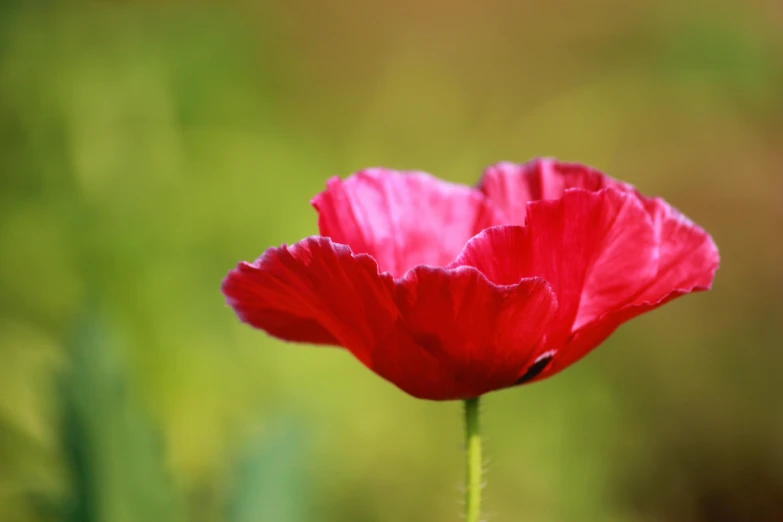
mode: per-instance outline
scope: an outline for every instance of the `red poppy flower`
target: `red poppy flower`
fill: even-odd
[[[524,165],[502,163],[487,168],[477,188],[444,182],[424,173],[370,168],[342,180],[333,177],[311,203],[317,210],[320,233],[292,245],[269,249],[253,263],[240,263],[222,282],[227,301],[243,321],[286,341],[342,346],[373,371],[415,397],[434,400],[467,399],[495,390],[551,376],[586,355],[624,322],[683,294],[709,289],[720,260],[717,249],[709,235],[659,198],[645,198],[632,187],[585,166],[537,159]]]

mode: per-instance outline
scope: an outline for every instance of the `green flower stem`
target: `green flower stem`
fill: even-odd
[[[465,522],[480,522],[480,512],[482,481],[482,452],[479,421],[479,397],[465,401],[466,468]]]

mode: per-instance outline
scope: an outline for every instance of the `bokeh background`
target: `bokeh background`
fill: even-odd
[[[783,519],[783,3],[770,1],[469,0],[200,2],[49,2],[28,0],[1,3],[0,25],[0,520],[92,522],[448,522],[460,520],[463,466],[460,404],[416,401],[368,372],[342,350],[284,345],[240,324],[219,294],[220,279],[240,259],[253,259],[268,247],[316,233],[316,218],[308,202],[329,177],[376,165],[426,170],[451,180],[473,183],[487,164],[544,155],[588,163],[666,199],[713,233],[723,257],[713,292],[689,296],[627,324],[584,362],[546,382],[486,396],[483,421],[488,455],[487,519],[492,522],[771,522]]]

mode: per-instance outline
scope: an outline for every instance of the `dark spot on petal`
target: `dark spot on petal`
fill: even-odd
[[[533,379],[541,373],[548,365],[555,354],[549,354],[541,357],[528,367],[525,373],[516,381],[515,385],[520,385]]]

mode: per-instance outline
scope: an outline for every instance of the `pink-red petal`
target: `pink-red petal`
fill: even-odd
[[[418,267],[396,281],[387,274],[379,272],[375,261],[367,255],[354,255],[347,246],[334,243],[327,238],[312,236],[291,247],[271,248],[253,264],[243,263],[229,273],[222,287],[228,302],[245,322],[286,340],[342,345],[369,368],[413,396],[435,400],[468,398],[513,384],[539,346],[556,309],[555,298],[547,283],[537,278],[526,279],[510,286],[495,286],[475,269],[468,267],[453,269]]]
[[[403,172],[376,168],[361,171],[343,180],[335,177],[328,181],[326,190],[315,197],[311,202],[319,214],[318,223],[321,235],[332,238],[335,242],[349,245],[354,253],[367,253],[376,260],[381,270],[398,277],[417,265],[444,266],[454,259],[469,238],[485,228],[503,222],[499,211],[474,188],[446,182],[422,172]]]
[[[634,299],[635,304],[658,302],[671,291],[680,290],[686,293],[694,289],[709,289],[711,285],[720,260],[717,247],[711,237],[706,232],[660,198],[645,199],[645,205],[652,218],[659,250],[659,263],[656,276]]]
[[[479,186],[483,193],[502,209],[508,221],[515,224],[524,224],[528,211],[528,203],[532,201],[562,198],[569,189],[577,188],[595,192],[610,187],[638,200],[648,213],[652,224],[657,252],[656,270],[652,277],[640,279],[633,294],[624,296],[626,303],[621,306],[607,306],[608,302],[601,298],[595,299],[593,295],[595,289],[586,284],[572,333],[559,349],[561,353],[540,377],[559,371],[579,359],[603,341],[622,323],[644,312],[655,308],[679,296],[696,291],[709,289],[719,264],[718,250],[709,235],[661,199],[645,197],[631,185],[621,182],[587,166],[548,159],[538,159],[525,164],[500,163],[486,169]],[[516,270],[506,257],[496,256],[485,270],[502,272],[506,277],[495,276],[494,280],[512,281],[516,276],[530,275],[517,265]],[[518,256],[524,247],[517,241],[506,240],[508,253]],[[477,253],[463,252],[462,256],[476,258]],[[566,302],[570,300],[558,293],[559,300]],[[475,259],[466,259],[467,264],[476,264]],[[504,234],[520,235],[518,231]],[[617,274],[627,273],[618,268]],[[550,341],[548,347],[558,344]],[[502,271],[499,263],[506,266]],[[611,252],[606,257],[615,257]]]
[[[506,226],[489,228],[470,240],[452,266],[467,265],[476,267],[497,284],[510,284],[524,277],[542,277],[550,283],[557,296],[559,307],[556,337],[561,338],[570,334],[571,329],[592,320],[607,311],[618,308],[629,302],[650,280],[657,271],[658,254],[653,227],[649,216],[636,198],[610,188],[597,192],[570,189],[560,199],[530,202],[527,211],[526,227]]]
[[[486,168],[479,183],[478,188],[499,208],[503,211],[506,223],[520,225],[525,224],[526,208],[528,202],[539,200],[559,199],[568,189],[577,188],[595,192],[607,187],[611,187],[623,191],[634,191],[633,187],[607,176],[599,171],[580,164],[563,162],[547,158],[539,158],[523,164],[502,162]]]
[[[618,310],[611,310],[577,330],[563,351],[563,357],[553,362],[549,374],[555,373],[576,362],[601,343],[623,323],[643,313],[654,309],[680,296],[710,289],[719,264],[719,252],[712,238],[702,229],[660,199],[649,199],[646,205],[652,216],[659,250],[659,260],[656,275],[638,291],[627,305]]]
[[[556,300],[548,284],[541,278],[527,278],[508,286],[495,285],[473,267],[461,267],[449,270],[427,267],[417,267],[398,282],[396,300],[407,329],[415,340],[437,358],[445,363],[453,380],[454,391],[441,398],[469,398],[514,384],[522,371],[535,355],[544,335],[556,311]],[[402,357],[386,361],[406,360]]]
[[[490,228],[470,240],[452,266],[474,266],[496,284],[509,284],[527,277],[542,277],[551,284],[559,305],[557,315],[538,354],[552,351],[556,361],[573,333],[582,325],[592,322],[607,312],[623,308],[642,292],[656,274],[658,265],[658,249],[651,219],[637,198],[627,193],[608,188],[597,192],[575,189],[567,190],[561,199],[534,201],[527,206],[527,226],[503,226]]]
[[[222,289],[228,303],[243,321],[276,337],[289,341],[322,344],[363,346],[370,343],[374,335],[368,323],[371,314],[381,314],[384,308],[374,305],[389,299],[390,284],[377,276],[377,266],[370,256],[353,256],[347,246],[333,243],[326,238],[313,236],[289,247],[270,248],[253,263],[241,263],[224,278]],[[386,313],[393,317],[394,309],[387,309]],[[363,307],[364,303],[374,304],[370,308]],[[367,355],[356,354],[361,358]]]

